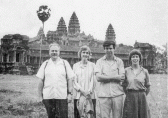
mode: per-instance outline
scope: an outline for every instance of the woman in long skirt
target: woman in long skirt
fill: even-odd
[[[134,49],[130,52],[129,59],[131,66],[126,68],[125,71],[125,80],[123,83],[124,88],[126,95],[124,106],[123,114],[123,118],[150,118],[150,114],[149,107],[148,105],[146,96],[147,96],[150,90],[150,80],[148,70],[144,68],[140,65],[142,60],[142,55],[140,51],[136,49]]]

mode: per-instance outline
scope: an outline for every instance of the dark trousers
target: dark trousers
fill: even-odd
[[[80,118],[80,117],[77,107],[77,100],[79,99],[74,99],[74,118]],[[96,99],[92,99],[94,110],[94,118],[96,118]]]
[[[67,99],[45,99],[44,98],[43,103],[45,106],[48,116],[48,118],[68,118],[68,104]]]

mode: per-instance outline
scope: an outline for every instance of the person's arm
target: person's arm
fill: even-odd
[[[117,63],[118,65],[118,74],[116,75],[108,75],[97,73],[96,74],[96,75],[98,82],[108,82],[115,81],[120,82],[124,80],[125,78],[125,73],[124,68],[123,61],[119,59]]]
[[[81,87],[78,83],[78,76],[79,75],[75,74],[76,72],[77,67],[76,66],[78,65],[74,64],[73,66],[73,70],[74,74],[77,76],[75,76],[73,82],[73,86],[76,91],[80,91],[81,89]]]
[[[95,71],[95,75],[98,82],[110,82],[111,81],[111,77],[104,74],[103,75],[103,71],[102,68],[103,70],[102,65],[102,60],[100,59],[96,62]]]
[[[73,89],[73,83],[75,76],[75,75],[69,63],[67,63],[69,62],[65,60],[64,63],[65,63],[67,78],[67,85],[68,93],[71,93],[72,95]]]
[[[81,86],[79,85],[77,79],[79,78],[75,77],[74,80],[73,85],[75,86],[73,86],[76,91],[78,91],[82,90]]]
[[[69,62],[65,60],[64,62],[65,66],[64,64],[66,71],[66,73],[67,77],[66,75],[67,83],[67,93],[68,91],[67,96],[68,103],[70,103],[72,101],[73,87],[73,83],[72,83],[74,79],[75,76],[73,71],[72,70],[72,69],[69,63],[67,63]]]
[[[119,67],[118,72],[121,77],[121,85],[122,83],[125,79],[126,76],[125,75],[124,63],[123,62],[120,58],[119,63]]]
[[[91,79],[89,85],[89,91],[87,92],[92,93],[93,91],[94,79],[94,69],[93,72],[90,79]]]
[[[68,94],[67,92],[67,97],[68,103],[72,102],[72,97],[73,93],[72,82],[73,78],[69,78],[71,79],[67,79],[67,90]]]
[[[72,95],[73,87],[72,80],[75,78],[73,77],[69,79],[68,78],[68,82],[67,85],[68,83],[68,87],[67,90],[68,88],[68,93],[71,93]]]
[[[77,78],[78,79],[76,76],[74,79],[73,86],[75,89],[77,91],[81,93],[85,96],[87,95],[87,92],[83,90],[79,83],[78,82]]]
[[[113,75],[109,76],[104,74],[96,73],[96,77],[98,82],[105,82],[118,81],[119,82],[123,79],[124,79],[123,75],[119,75],[111,76]]]
[[[43,94],[44,80],[44,70],[46,63],[43,63],[39,69],[36,75],[36,77],[38,80],[38,87],[37,92],[40,102],[43,98]]]
[[[146,90],[146,95],[148,95],[150,91],[150,85]]]
[[[42,95],[43,91],[43,85],[44,87],[43,83],[44,85],[43,80],[38,78],[39,79],[38,84],[38,96],[40,100],[41,101],[43,97],[43,93]]]
[[[122,83],[123,89],[126,95],[127,91],[126,89],[128,85],[127,78],[127,72],[125,68],[125,78],[123,82]]]
[[[150,87],[151,83],[150,84],[150,79],[149,75],[148,70],[145,69],[146,78],[145,81],[145,87],[147,88],[146,91],[146,95],[148,95],[150,91]]]

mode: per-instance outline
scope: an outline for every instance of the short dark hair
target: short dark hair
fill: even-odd
[[[104,48],[109,46],[112,45],[113,45],[113,47],[115,50],[116,42],[111,40],[106,40],[105,42],[104,40],[103,46]]]
[[[136,54],[137,55],[139,56],[140,60],[139,64],[143,63],[142,62],[142,58],[143,58],[141,53],[140,50],[136,49],[134,49],[130,52],[129,57],[129,61],[131,65],[131,57]]]

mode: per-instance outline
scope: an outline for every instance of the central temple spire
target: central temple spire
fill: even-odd
[[[111,40],[115,41],[116,37],[114,30],[111,24],[110,23],[106,31],[106,36],[105,40]]]
[[[79,21],[77,17],[75,12],[74,11],[70,19],[68,29],[68,33],[72,35],[78,32],[80,32],[80,28]]]

